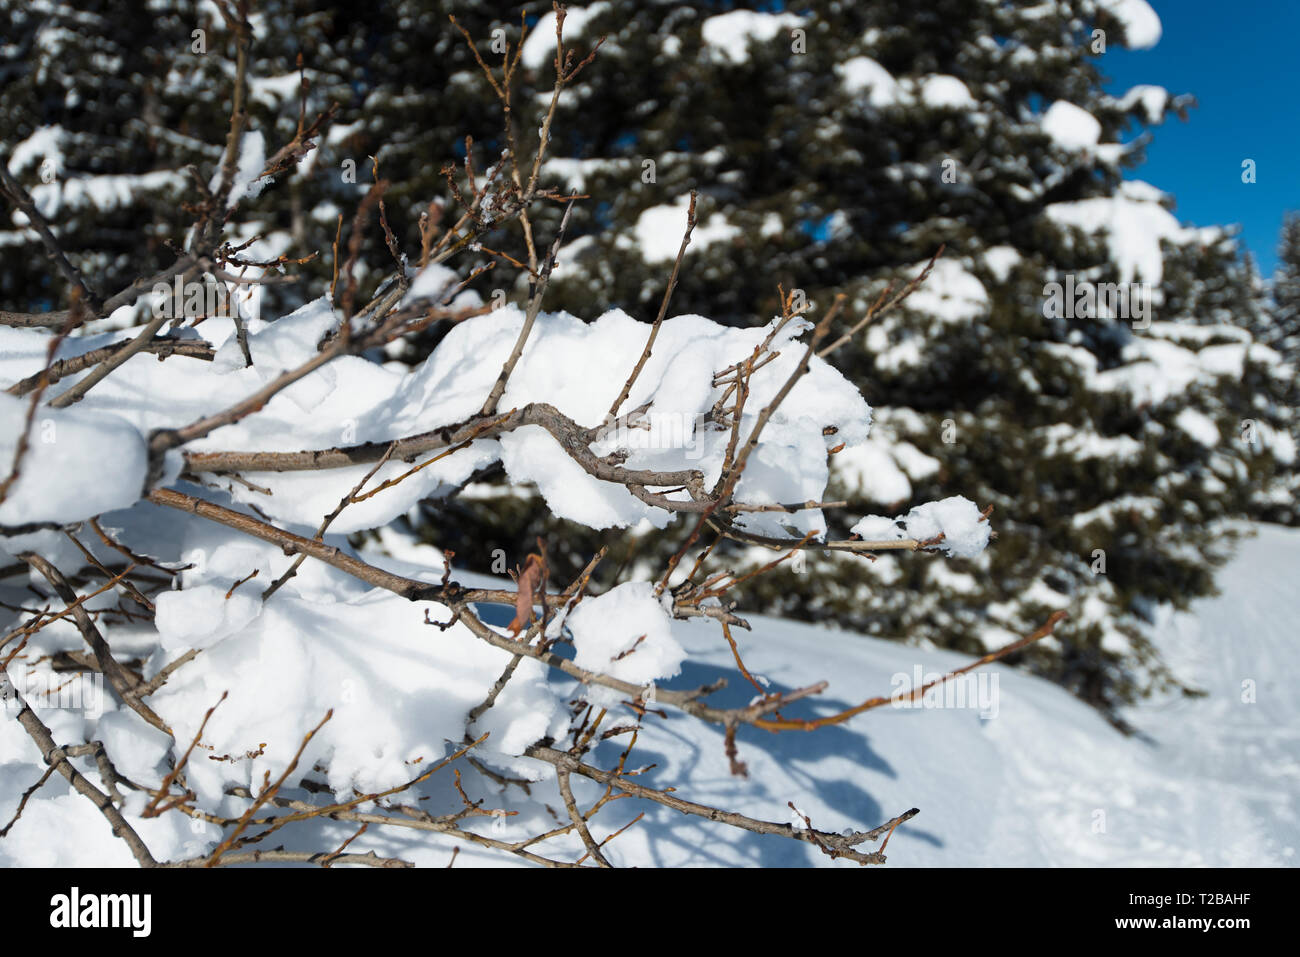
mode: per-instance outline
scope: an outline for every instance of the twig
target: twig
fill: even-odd
[[[524,321],[513,348],[489,394],[481,410],[481,415],[488,416],[493,414],[524,348],[541,307],[542,298],[547,287],[568,222],[573,205],[571,200],[567,206],[539,279],[531,279],[528,303]]]
[[[224,853],[231,848],[238,837],[248,825],[255,812],[278,792],[280,788],[297,767],[298,762],[309,743],[319,731],[333,716],[333,709],[330,709],[319,723],[305,735],[298,749],[279,778],[272,784],[268,784],[257,796],[250,807],[239,820],[234,830],[217,846],[209,857],[206,866],[213,867],[219,864]]]
[[[100,308],[102,300],[87,284],[81,272],[71,264],[46,220],[26,190],[8,171],[8,158],[0,157],[0,190],[27,217],[29,225],[35,230],[46,248],[49,258],[53,261],[75,292],[73,297],[84,304],[93,313]]]
[[[586,820],[578,808],[569,781],[570,773],[567,769],[557,768],[557,782],[566,808],[588,852],[601,868],[608,868],[613,867],[602,853],[599,846],[595,841],[589,831]]]
[[[0,700],[16,700],[21,708],[16,719],[36,744],[46,765],[55,768],[76,791],[89,799],[110,824],[113,834],[125,842],[138,863],[143,867],[155,867],[157,863],[138,834],[113,803],[110,796],[97,788],[71,764],[65,749],[57,745],[50,731],[22,698],[4,670],[0,669]]]
[[[108,645],[77,598],[76,594],[58,569],[42,557],[31,552],[18,555],[47,579],[61,599],[67,603],[72,611],[76,624],[94,654],[99,667],[120,700],[143,718],[147,723],[171,736],[171,730],[156,713],[139,699],[136,689],[141,682],[114,659]]]
[[[639,359],[607,414],[607,419],[613,419],[617,417],[619,409],[627,399],[633,386],[651,355],[653,346],[665,317],[674,290],[676,286],[682,261],[696,224],[696,209],[697,193],[692,189],[689,201],[686,227],[659,310]]]

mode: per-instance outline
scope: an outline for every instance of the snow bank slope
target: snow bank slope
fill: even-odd
[[[1260,863],[1298,864],[1297,849],[1300,845],[1300,695],[1296,690],[1300,680],[1300,530],[1260,524],[1257,537],[1243,543],[1237,558],[1219,574],[1220,598],[1198,602],[1192,615],[1175,615],[1163,626],[1160,652],[1185,680],[1208,693],[1206,699],[1178,699],[1161,706],[1134,710],[1131,721],[1160,743],[1170,770],[1201,782],[1183,796],[1187,812],[1207,822],[1204,837],[1212,841],[1216,832],[1240,828],[1253,832]]]
[[[824,830],[874,826],[915,805],[922,813],[895,832],[887,851],[890,866],[1100,865],[1293,865],[1300,836],[1300,703],[1292,691],[1300,677],[1295,621],[1300,617],[1300,530],[1261,526],[1221,575],[1223,595],[1163,621],[1158,643],[1183,678],[1209,692],[1206,697],[1145,703],[1128,715],[1147,737],[1124,737],[1059,687],[1007,668],[991,667],[964,707],[880,708],[814,733],[741,730],[737,741],[750,778],[731,776],[720,731],[673,712],[648,720],[627,768],[655,766],[636,779],[651,787],[676,786],[679,796],[772,820],[791,821],[790,801]],[[943,672],[970,660],[955,653],[923,650],[810,626],[754,617],[752,634],[736,631],[746,665],[774,688],[793,688],[826,679],[831,685],[818,702],[789,708],[788,718],[825,714],[911,685],[915,672]],[[645,810],[646,816],[605,848],[610,860],[622,866],[839,866],[808,845],[740,832],[630,799],[614,802],[593,821],[593,833],[601,840]],[[48,783],[0,848],[0,865],[131,865],[130,857],[90,804],[57,780]],[[752,694],[715,627],[677,621],[672,634],[688,653],[674,687],[697,687],[725,675],[730,685],[711,700],[724,705],[743,703]],[[440,835],[389,832],[364,845],[429,866],[444,866],[458,845],[457,865],[523,863]],[[39,757],[11,718],[0,723],[0,823],[10,819],[23,789],[40,776]],[[471,826],[510,840],[544,829],[556,796],[535,785],[530,799],[517,788],[486,796],[489,806],[517,811],[519,816]],[[135,800],[127,813],[160,859],[208,851],[219,834],[195,834],[178,814],[142,823]],[[353,833],[354,824],[314,824],[282,833],[290,848],[335,847]],[[46,711],[59,740],[77,740],[86,730],[73,712]],[[621,746],[607,741],[596,754],[598,763],[611,767]],[[601,790],[575,778],[579,802],[593,802]],[[573,860],[583,853],[575,839],[548,852]],[[95,733],[111,736],[119,716],[107,713]],[[1243,681],[1253,681],[1254,703],[1243,701]],[[149,753],[135,763],[151,766],[159,755]]]
[[[675,715],[642,739],[641,762],[660,761],[647,783],[681,783],[680,793],[704,801],[738,801],[743,812],[788,821],[788,800],[825,829],[875,825],[914,805],[923,813],[896,832],[887,851],[890,866],[1077,865],[1138,866],[1293,865],[1300,834],[1300,703],[1292,691],[1300,677],[1300,590],[1300,530],[1261,526],[1222,574],[1223,595],[1165,620],[1159,642],[1184,678],[1209,692],[1206,698],[1153,702],[1134,709],[1130,718],[1150,739],[1126,738],[1059,687],[1003,667],[988,669],[997,679],[995,707],[950,709],[873,710],[836,729],[777,735],[746,729],[739,735],[740,755],[750,766],[751,782],[739,785],[728,774],[720,735]],[[756,618],[754,635],[740,638],[746,665],[779,687],[794,687],[829,678],[831,685],[816,713],[826,713],[894,689],[893,675],[946,670],[970,660],[949,652],[925,651],[791,623]],[[827,862],[813,849],[755,836],[733,844],[719,829],[665,814],[661,826],[635,828],[619,838],[625,863],[798,865]],[[725,671],[736,701],[749,697],[724,645],[703,625],[684,629],[692,663],[702,654],[712,668],[692,664],[682,683],[702,683]],[[1241,681],[1255,680],[1257,704],[1241,703]]]

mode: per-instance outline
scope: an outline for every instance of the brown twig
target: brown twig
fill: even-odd
[[[143,867],[154,867],[158,864],[139,835],[114,805],[110,796],[97,788],[71,764],[66,749],[57,745],[49,728],[42,722],[23,699],[4,671],[0,669],[0,700],[18,701],[19,709],[17,720],[37,746],[46,765],[56,769],[75,790],[91,801],[110,824],[113,834],[125,842],[136,860]]]

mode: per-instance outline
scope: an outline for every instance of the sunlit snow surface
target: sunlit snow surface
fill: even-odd
[[[1127,715],[1145,736],[1125,737],[1058,686],[997,666],[996,696],[967,708],[878,709],[815,733],[741,731],[737,741],[750,778],[730,775],[720,730],[674,712],[648,721],[627,767],[657,766],[636,779],[651,787],[677,786],[679,796],[778,821],[790,820],[789,801],[825,830],[873,826],[914,805],[922,812],[895,833],[888,847],[889,866],[1104,865],[1291,865],[1300,835],[1300,704],[1291,690],[1300,678],[1294,625],[1300,605],[1293,583],[1300,568],[1300,531],[1262,525],[1221,575],[1222,597],[1195,602],[1191,613],[1166,616],[1157,643],[1181,676],[1208,696],[1146,702]],[[805,625],[755,617],[753,634],[738,632],[747,666],[776,690],[827,679],[831,686],[813,707],[789,710],[791,716],[824,714],[896,688],[895,677],[946,670],[970,660],[950,652],[926,651]],[[807,845],[744,833],[628,799],[597,815],[593,829],[599,840],[643,810],[648,815],[607,847],[610,860],[619,865],[837,865]],[[131,864],[129,855],[93,807],[56,778],[48,782],[0,847],[0,864]],[[731,684],[713,702],[739,705],[751,696],[714,624],[674,623],[674,634],[689,655],[671,686],[694,687],[725,675]],[[372,828],[356,846],[434,866],[447,863],[454,845],[462,849],[456,865],[517,862],[440,835]],[[553,792],[534,784],[532,797],[484,788],[487,805],[521,812],[503,822],[483,818],[471,828],[510,840],[554,824],[543,804],[561,809]],[[40,776],[39,758],[14,721],[0,722],[0,817],[8,821],[21,793]],[[141,833],[159,858],[198,853],[213,846],[217,833],[195,834],[179,814],[140,824]],[[130,730],[123,715],[110,711],[94,728],[129,768],[150,766],[162,754],[158,742]],[[356,825],[299,825],[276,833],[289,848],[330,849],[344,841]],[[92,731],[77,720],[56,721],[44,713],[61,741]],[[549,846],[553,855],[575,861],[583,849],[574,841]],[[606,742],[596,756],[605,765],[617,759],[616,745]],[[579,801],[594,801],[598,791],[575,780]],[[430,628],[430,646],[446,639]],[[423,707],[413,689],[409,706]]]

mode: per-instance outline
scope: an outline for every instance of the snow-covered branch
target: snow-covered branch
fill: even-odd
[[[991,538],[988,516],[962,497],[920,506],[898,521],[867,516],[844,541],[826,535],[830,457],[868,441],[873,410],[829,359],[840,345],[922,285],[934,260],[895,296],[882,295],[862,318],[844,318],[844,296],[820,306],[781,290],[781,313],[748,329],[668,311],[696,219],[694,194],[658,313],[648,325],[617,309],[581,318],[542,307],[576,197],[541,189],[539,177],[561,94],[592,58],[565,47],[563,7],[556,10],[555,82],[531,165],[520,151],[510,90],[522,46],[507,49],[500,79],[466,37],[504,109],[506,154],[483,176],[467,143],[462,180],[448,167],[449,205],[460,213],[441,235],[426,209],[419,254],[409,260],[389,222],[380,180],[360,199],[333,285],[272,322],[246,311],[235,291],[282,280],[293,260],[236,238],[236,225],[263,187],[309,155],[332,110],[299,129],[269,160],[245,112],[253,24],[245,2],[218,4],[235,41],[234,100],[224,151],[209,183],[194,175],[194,222],[177,263],[99,303],[72,273],[83,300],[43,318],[0,316],[0,460],[9,469],[0,511],[0,547],[36,571],[41,608],[20,604],[0,647],[5,668],[44,674],[73,625],[92,653],[75,659],[82,675],[107,679],[119,708],[102,720],[102,790],[92,785],[24,704],[18,719],[44,758],[97,806],[143,866],[288,862],[400,866],[400,858],[348,850],[374,826],[431,831],[543,864],[609,865],[627,824],[601,839],[592,818],[624,795],[744,831],[809,843],[833,858],[883,864],[884,841],[917,810],[841,834],[753,817],[641,783],[630,761],[640,727],[671,710],[722,729],[732,774],[745,775],[737,730],[806,731],[845,721],[890,700],[876,697],[827,715],[796,716],[828,687],[826,681],[770,692],[747,668],[731,627],[749,628],[737,611],[751,583],[803,549],[979,553]],[[511,486],[535,486],[554,515],[594,529],[682,528],[682,547],[661,567],[636,566],[599,594],[587,594],[602,551],[573,582],[553,582],[547,541],[514,562],[513,582],[486,579],[402,535],[402,519],[421,502],[447,507],[485,469],[499,469]],[[675,629],[688,618],[716,623],[756,696],[740,706],[709,703],[726,681],[670,688],[689,657]],[[449,263],[491,234],[497,268],[517,268],[528,289],[526,303],[489,308],[471,285],[485,270],[457,272]],[[343,843],[304,853],[257,846],[284,827],[325,821],[360,825]],[[710,552],[723,539],[770,547],[781,555],[748,575],[713,566]],[[370,288],[355,265],[376,217],[398,271]],[[148,850],[166,832],[149,828],[180,816],[216,830],[181,855]],[[566,817],[542,826],[529,812],[523,837],[500,835],[515,800],[535,811],[557,797]],[[217,314],[188,315],[177,303],[194,284],[230,292]],[[442,335],[425,359],[410,369],[384,359],[433,327]],[[544,241],[529,211],[542,202],[566,203],[557,230]],[[1055,618],[1009,651],[1050,634]],[[130,326],[97,332],[109,314]],[[145,322],[133,315],[138,299],[153,309]],[[688,571],[687,552],[711,537]],[[606,742],[630,739],[611,761]],[[105,581],[92,598],[75,590]]]

